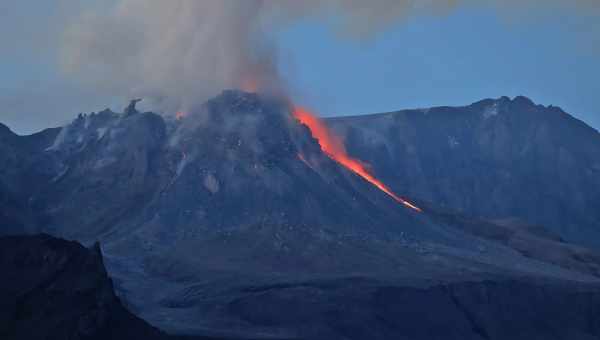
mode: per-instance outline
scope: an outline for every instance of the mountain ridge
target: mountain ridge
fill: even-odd
[[[30,218],[25,232],[45,232],[89,245],[101,240],[107,269],[114,281],[116,291],[130,309],[152,325],[176,334],[224,334],[239,337],[325,337],[332,339],[348,337],[348,324],[357,317],[351,310],[364,309],[368,319],[393,307],[377,303],[373,310],[369,301],[383,292],[417,294],[411,288],[435,287],[423,294],[436,301],[454,301],[447,285],[459,287],[469,281],[487,292],[490,281],[512,286],[510,282],[537,283],[527,288],[527,299],[539,309],[545,302],[534,297],[552,281],[564,286],[566,295],[581,285],[595,287],[600,277],[600,257],[595,249],[583,247],[527,215],[518,220],[483,214],[473,208],[493,208],[497,202],[477,196],[495,192],[487,188],[448,195],[442,189],[474,189],[470,182],[479,175],[464,169],[494,169],[524,181],[555,156],[546,146],[578,144],[542,131],[546,109],[524,99],[512,100],[507,98],[459,108],[444,107],[397,114],[326,120],[331,129],[343,137],[349,155],[370,164],[370,170],[396,193],[415,200],[423,213],[408,209],[324,153],[308,127],[297,121],[287,100],[230,90],[206,102],[203,106],[176,119],[137,111],[133,101],[124,114],[107,111],[79,116],[68,126],[29,138],[36,143],[0,144],[9,150],[0,154],[15,165],[0,174],[0,183],[16,183],[18,209],[2,205],[0,215]],[[307,314],[297,314],[315,329],[304,329],[280,310],[291,301],[316,301],[306,305]],[[518,143],[529,140],[537,158],[513,162],[509,150],[523,150]],[[594,142],[581,148],[573,159],[593,160]],[[335,327],[323,323],[329,313],[338,313],[343,322]],[[404,335],[398,325],[387,328],[380,338]],[[466,334],[456,330],[457,337],[480,339],[482,334]],[[260,306],[270,306],[255,316],[248,311]],[[503,189],[502,182],[492,181],[482,183]],[[480,204],[473,207],[456,205],[462,201]],[[510,205],[500,212],[520,212]],[[507,149],[502,142],[515,140]],[[532,186],[531,192],[546,190]],[[346,300],[350,308],[340,310]],[[576,303],[568,308],[584,308]]]
[[[344,136],[349,153],[371,164],[379,175],[395,190],[406,190],[411,195],[458,211],[489,218],[520,217],[532,223],[545,225],[568,239],[590,246],[598,246],[600,218],[591,207],[599,203],[600,189],[593,176],[600,168],[600,134],[596,130],[558,108],[536,105],[524,97],[509,98],[503,97],[497,100],[486,100],[462,107],[442,107],[423,110],[409,110],[368,117],[332,118],[325,121],[339,134]],[[549,211],[570,210],[574,211],[550,216]],[[490,202],[485,195],[496,193],[497,197]],[[531,189],[520,194],[519,189],[527,187]],[[553,198],[561,204],[552,204]],[[578,220],[575,226],[570,219]],[[541,211],[540,204],[547,204]],[[587,211],[592,216],[584,217]],[[537,193],[545,196],[533,197]]]

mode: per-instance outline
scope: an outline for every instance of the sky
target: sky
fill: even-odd
[[[352,39],[342,35],[323,21],[308,17],[271,34],[280,56],[278,66],[290,89],[294,100],[310,107],[323,116],[350,115],[447,105],[453,106],[466,105],[485,98],[524,95],[541,104],[558,106],[594,127],[600,129],[600,36],[600,22],[598,12],[531,8],[520,11],[513,9],[502,11],[490,7],[463,6],[449,12],[411,17],[393,24],[370,39]],[[0,121],[18,133],[27,134],[49,127],[66,124],[80,112],[100,111],[108,106],[118,111],[127,104],[127,94],[109,96],[65,72],[60,65],[60,47],[65,28],[63,23],[77,15],[82,8],[61,0],[43,2],[26,0],[0,4],[0,99]],[[111,2],[89,2],[102,11]]]

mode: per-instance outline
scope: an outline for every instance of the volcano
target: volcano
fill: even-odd
[[[322,125],[329,133],[347,137],[344,144],[332,148],[327,137],[317,131],[287,100],[229,89],[197,109],[171,118],[137,110],[133,101],[124,114],[108,110],[79,116],[69,125],[30,136],[19,136],[0,128],[0,156],[12,168],[1,172],[2,212],[3,234],[43,232],[89,245],[100,240],[106,266],[121,300],[130,311],[162,330],[177,334],[256,338],[377,339],[402,338],[486,339],[525,338],[532,334],[563,339],[598,336],[600,328],[594,314],[600,271],[600,255],[593,249],[566,242],[560,233],[524,221],[520,223],[473,214],[415,189],[424,177],[398,177],[414,167],[401,168],[383,155],[400,149],[382,149],[376,141],[380,119],[405,119],[385,116],[367,117],[369,124],[357,124],[361,118],[334,119]],[[564,310],[581,311],[582,319],[566,319]],[[405,130],[398,140],[413,136]]]

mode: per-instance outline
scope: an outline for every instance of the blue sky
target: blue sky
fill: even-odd
[[[446,15],[420,16],[401,22],[370,40],[354,40],[342,37],[321,22],[308,19],[294,25],[275,36],[281,57],[280,67],[291,87],[296,99],[311,106],[324,116],[358,114],[443,105],[462,105],[490,97],[525,95],[544,105],[557,105],[596,128],[600,128],[600,56],[597,15],[574,11],[523,13],[500,13],[490,8],[461,8]],[[58,66],[58,45],[60,41],[60,22],[75,11],[43,2],[0,4],[0,38],[5,42],[0,48],[0,121],[20,133],[29,133],[45,127],[63,124],[79,112],[99,111],[108,105],[116,109],[125,104],[125,98],[104,98],[65,76]]]
[[[305,22],[288,31],[281,40],[282,48],[293,56],[294,63],[290,77],[318,110],[328,115],[389,111],[401,108],[425,107],[443,105],[462,105],[490,97],[525,95],[542,104],[559,106],[596,127],[600,127],[600,81],[600,55],[591,45],[594,32],[585,29],[595,25],[596,18],[576,14],[559,17],[551,13],[534,18],[529,17],[512,20],[493,11],[481,9],[462,9],[449,16],[422,17],[399,24],[391,30],[378,36],[375,41],[359,42],[340,39],[330,30],[313,22]]]

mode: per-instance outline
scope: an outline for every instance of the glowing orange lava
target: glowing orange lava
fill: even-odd
[[[176,112],[175,117],[177,120],[181,120],[181,119],[185,118],[186,115],[187,114],[181,111],[178,112]]]
[[[370,173],[362,162],[349,156],[346,151],[342,140],[331,132],[317,117],[304,108],[299,107],[295,107],[293,113],[298,121],[308,127],[312,135],[318,142],[323,152],[335,161],[363,178],[398,202],[416,211],[421,212],[422,210],[410,202],[398,196],[390,190],[387,186],[377,179]]]

